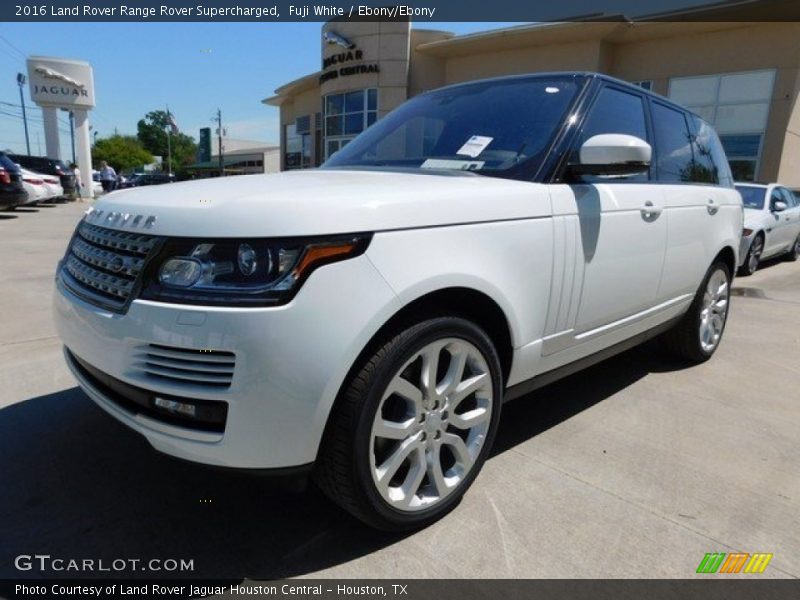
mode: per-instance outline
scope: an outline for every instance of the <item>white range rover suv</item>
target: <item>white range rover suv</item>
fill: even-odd
[[[492,79],[443,88],[409,100],[340,150],[321,169],[209,180],[113,192],[96,203],[79,223],[57,272],[55,314],[68,365],[90,398],[166,454],[207,464],[248,469],[308,469],[327,495],[365,522],[386,530],[425,526],[453,508],[475,478],[491,448],[504,402],[663,332],[670,347],[691,361],[705,361],[714,353],[723,334],[742,227],[742,205],[716,134],[702,119],[658,96],[616,80],[592,73],[559,73]]]

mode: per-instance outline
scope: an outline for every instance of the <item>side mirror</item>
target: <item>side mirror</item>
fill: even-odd
[[[785,202],[781,201],[776,201],[772,203],[771,211],[776,212],[781,212],[785,211],[788,207],[788,206]]]
[[[649,171],[652,154],[652,148],[647,142],[635,136],[623,134],[600,134],[590,138],[581,146],[579,154],[579,162],[568,165],[571,172],[578,175],[615,176],[620,177],[629,176]]]

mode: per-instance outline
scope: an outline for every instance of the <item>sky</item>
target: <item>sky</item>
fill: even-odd
[[[16,73],[26,71],[24,56],[39,55],[87,60],[93,65],[97,106],[89,115],[90,123],[100,137],[119,134],[136,134],[136,122],[150,111],[169,107],[182,131],[197,138],[199,128],[210,126],[218,108],[222,110],[223,124],[229,137],[278,143],[278,109],[261,104],[280,85],[320,69],[320,23],[286,23],[0,23],[0,148],[25,153],[25,139]],[[26,85],[24,90],[32,154],[44,154],[44,137],[41,110],[31,103]],[[448,30],[461,34],[519,24],[503,23],[426,23],[420,27]],[[71,158],[67,112],[60,113],[62,158]]]

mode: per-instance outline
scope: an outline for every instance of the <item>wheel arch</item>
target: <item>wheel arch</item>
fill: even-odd
[[[389,339],[398,332],[424,319],[439,316],[459,316],[475,323],[485,331],[494,344],[500,358],[504,381],[506,381],[511,371],[513,359],[513,332],[506,314],[498,303],[486,293],[470,287],[452,286],[429,291],[404,304],[389,317],[370,338],[350,365],[345,376],[341,381],[333,401],[327,409],[317,451],[319,452],[324,439],[329,433],[331,417],[342,397],[343,392],[356,375],[360,367]]]
[[[730,246],[726,245],[717,253],[712,263],[713,264],[721,260],[728,266],[731,277],[734,277],[737,269],[737,259],[735,250]]]
[[[487,294],[474,288],[462,286],[451,286],[427,292],[406,303],[389,318],[378,330],[362,350],[352,365],[344,382],[343,387],[361,363],[376,350],[379,345],[398,332],[424,319],[439,316],[458,316],[473,322],[484,330],[493,342],[500,357],[504,379],[507,379],[511,369],[513,354],[513,333],[506,313],[496,301]]]

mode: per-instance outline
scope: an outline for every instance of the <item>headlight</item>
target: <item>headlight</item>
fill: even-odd
[[[192,304],[259,306],[282,304],[290,301],[313,270],[323,265],[360,255],[364,252],[371,238],[371,233],[320,238],[256,239],[240,240],[226,239],[218,240],[168,239],[157,257],[148,265],[141,297],[145,299]]]
[[[745,237],[750,236],[753,232],[753,230],[748,228],[743,228],[742,233],[743,236]]]

